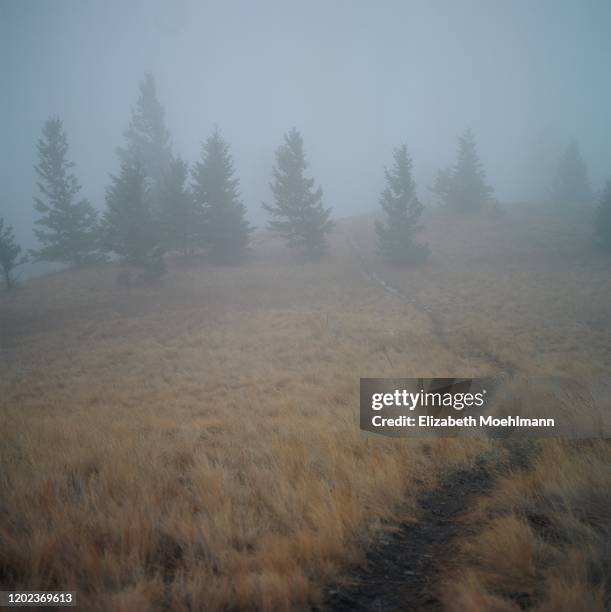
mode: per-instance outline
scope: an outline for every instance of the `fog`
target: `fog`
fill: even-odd
[[[611,511],[611,0],[0,0],[0,605],[71,605],[83,610],[247,611],[448,610],[611,610],[610,549]]]
[[[176,152],[191,163],[198,157],[201,143],[216,123],[230,144],[249,217],[259,228],[266,223],[260,201],[270,197],[268,186],[274,151],[286,131],[294,125],[303,133],[311,173],[324,188],[326,202],[338,217],[375,209],[383,180],[383,166],[390,161],[391,147],[405,141],[413,157],[418,188],[424,202],[435,169],[453,162],[457,134],[469,126],[475,131],[482,160],[498,198],[505,202],[542,199],[556,159],[572,136],[578,139],[595,190],[611,172],[611,148],[608,141],[611,92],[607,71],[611,58],[611,5],[605,0],[584,2],[532,1],[493,2],[288,2],[10,1],[0,1],[0,70],[2,74],[0,168],[2,200],[0,213],[14,226],[18,240],[33,247],[36,140],[46,117],[56,112],[63,120],[83,192],[99,210],[104,207],[104,189],[119,163],[116,154],[145,70],[153,72]]]

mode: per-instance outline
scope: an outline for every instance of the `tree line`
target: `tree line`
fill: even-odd
[[[37,144],[38,162],[35,166],[38,191],[34,204],[39,215],[34,232],[40,247],[30,250],[31,260],[81,266],[106,260],[110,254],[143,269],[145,277],[156,278],[165,271],[165,253],[176,252],[188,257],[200,252],[216,264],[238,264],[246,258],[253,228],[248,221],[228,144],[217,127],[201,146],[200,158],[190,166],[174,152],[153,76],[147,73],[139,86],[139,95],[124,136],[124,145],[117,150],[121,167],[106,189],[105,208],[101,215],[87,199],[80,196],[81,186],[74,172],[74,162],[69,159],[67,137],[61,118],[53,116],[46,121]],[[262,205],[270,217],[267,227],[308,258],[321,257],[327,249],[327,238],[334,225],[330,208],[323,205],[323,189],[305,174],[308,166],[301,134],[294,128],[287,133],[276,152],[270,187],[273,201]],[[412,161],[405,144],[393,149],[392,165],[384,170],[385,186],[378,201],[382,212],[375,224],[379,254],[393,264],[404,265],[425,261],[430,247],[417,241],[424,206],[417,197]],[[471,214],[498,207],[480,160],[473,131],[468,130],[459,137],[455,165],[438,171],[430,191],[440,206],[457,213]],[[558,173],[549,195],[554,202],[568,204],[592,201],[587,172],[576,142],[572,141],[558,164]],[[0,219],[0,262],[7,288],[14,284],[13,269],[28,260],[16,243],[12,227]],[[611,251],[611,180],[601,196],[596,216],[596,228],[601,244]]]

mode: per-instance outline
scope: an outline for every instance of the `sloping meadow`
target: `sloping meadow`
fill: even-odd
[[[400,507],[402,520],[409,518],[416,496],[448,466],[468,462],[486,449],[486,442],[442,441],[428,443],[365,439],[358,431],[358,378],[372,373],[387,377],[416,370],[428,376],[447,374],[458,359],[432,339],[426,318],[365,284],[340,243],[324,264],[281,263],[271,248],[244,268],[174,267],[159,285],[121,288],[114,283],[119,270],[112,266],[53,275],[29,284],[2,306],[6,347],[2,352],[0,480],[0,580],[6,589],[76,589],[78,605],[88,610],[223,609],[234,607],[270,610],[313,604],[319,600],[321,586],[346,564],[360,559],[367,541]],[[476,376],[486,365],[463,363]]]

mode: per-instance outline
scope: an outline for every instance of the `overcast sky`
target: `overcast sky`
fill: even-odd
[[[469,125],[474,129],[490,181],[501,200],[531,199],[541,188],[536,179],[572,136],[578,138],[595,189],[611,174],[611,4],[610,0],[438,1],[259,1],[43,0],[0,0],[0,130],[0,214],[15,226],[19,239],[29,244],[33,211],[35,144],[45,119],[53,112],[63,117],[82,190],[100,210],[104,205],[104,188],[118,165],[115,149],[121,143],[144,71],[153,71],[175,150],[191,163],[199,156],[200,144],[216,122],[230,143],[249,215],[258,226],[265,222],[259,202],[267,197],[273,152],[292,125],[302,131],[312,174],[324,188],[326,202],[338,216],[375,209],[392,146],[405,141],[412,155],[419,190],[424,199],[435,169],[453,162],[457,135]]]

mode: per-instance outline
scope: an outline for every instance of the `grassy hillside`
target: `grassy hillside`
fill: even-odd
[[[467,464],[496,445],[485,441],[440,440],[429,442],[362,438],[358,429],[358,377],[363,376],[485,376],[496,372],[497,356],[521,369],[598,374],[610,365],[611,282],[608,263],[591,249],[587,224],[551,224],[547,217],[521,210],[499,218],[472,222],[431,213],[425,223],[433,258],[420,269],[390,269],[374,256],[370,217],[340,222],[328,258],[318,263],[302,263],[267,234],[258,234],[250,262],[235,269],[170,261],[170,272],[158,284],[119,285],[117,264],[48,275],[0,297],[0,431],[0,582],[10,588],[73,588],[87,610],[219,610],[231,607],[271,610],[307,606],[319,601],[322,586],[350,563],[360,560],[373,534],[394,517],[413,518],[415,500],[448,467]],[[408,304],[384,292],[363,275],[363,265],[378,270],[415,300]],[[442,321],[445,332],[439,335],[435,317]]]
[[[547,441],[541,448],[529,470],[502,478],[490,495],[485,495],[463,520],[466,535],[446,568],[444,580],[438,585],[445,609],[454,612],[465,610],[493,610],[499,612],[517,612],[522,609],[535,609],[541,612],[607,611],[611,605],[609,536],[611,532],[611,446],[608,440],[574,444],[565,441]]]

